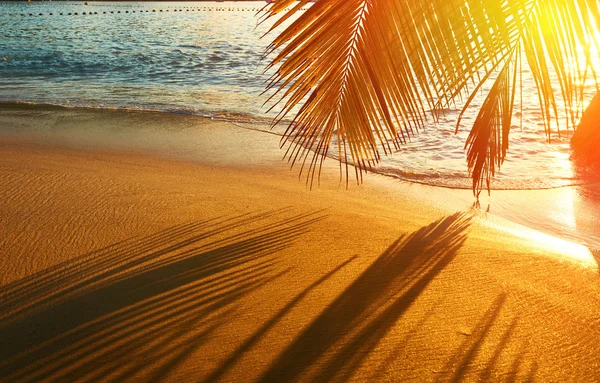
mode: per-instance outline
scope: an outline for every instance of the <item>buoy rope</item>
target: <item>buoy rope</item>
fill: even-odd
[[[123,10],[89,11],[67,12],[65,11],[61,12],[33,13],[33,12],[13,14],[4,14],[10,16],[68,16],[91,15],[129,14],[157,13],[176,12],[203,12],[207,11],[228,12],[250,11],[257,12],[262,8],[241,8],[203,7],[198,8],[182,7],[172,9],[174,8],[145,9],[139,10]],[[306,10],[309,8],[303,8],[300,10]]]

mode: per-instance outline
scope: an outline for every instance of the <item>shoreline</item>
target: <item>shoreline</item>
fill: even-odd
[[[87,106],[79,105],[75,106],[69,105],[46,103],[40,103],[32,101],[0,101],[0,110],[10,110],[17,111],[22,110],[59,111],[73,111],[143,113],[164,115],[189,116],[213,121],[226,122],[234,124],[239,124],[238,128],[254,130],[282,137],[282,134],[270,128],[272,118],[228,111],[214,111],[214,115],[208,111],[170,110],[118,107]],[[572,184],[542,187],[518,188],[492,186],[492,192],[503,191],[540,191],[591,186],[600,187],[600,178],[591,180],[581,180]],[[369,173],[397,180],[437,188],[452,190],[473,190],[469,187],[441,185],[434,183],[382,172],[375,171]],[[283,120],[279,125],[285,128],[290,121]],[[328,156],[330,160],[337,161],[336,157]],[[262,130],[256,126],[263,126]],[[487,194],[484,190],[481,195]],[[470,182],[470,178],[464,178]],[[467,170],[465,164],[465,175]]]
[[[185,109],[169,109],[165,110],[145,108],[138,108],[116,107],[97,105],[71,105],[47,103],[34,101],[4,101],[0,100],[0,110],[5,109],[11,109],[15,110],[24,109],[58,110],[56,111],[67,110],[100,111],[115,112],[121,111],[126,112],[153,113],[175,115],[186,115],[221,121],[229,121],[247,123],[267,124],[271,122],[271,118],[258,116],[247,113],[239,113],[231,111],[220,110],[212,111],[196,111]]]
[[[0,114],[0,220],[3,230],[0,247],[0,380],[11,382],[34,380],[241,381],[317,381],[429,381],[525,379],[593,381],[599,346],[600,256],[586,247],[545,235],[472,207],[471,193],[433,188],[369,174],[363,185],[347,189],[338,185],[337,165],[326,162],[321,187],[310,192],[281,159],[276,137],[197,117],[118,112],[28,111]]]
[[[21,104],[0,104],[0,111],[12,111],[14,115],[0,113],[0,122],[9,129],[0,130],[0,136],[4,141],[34,147],[38,146],[50,149],[79,151],[86,150],[127,155],[152,156],[167,161],[181,161],[185,163],[257,170],[277,168],[286,172],[294,185],[313,193],[303,186],[305,180],[281,158],[282,153],[273,137],[282,137],[277,133],[258,128],[263,125],[252,122],[234,121],[208,118],[204,116],[188,114],[173,114],[168,112],[89,108],[29,105],[23,109]],[[344,188],[336,173],[339,165],[336,160],[330,158],[326,165],[329,170],[323,181],[327,189],[338,189],[342,194],[374,186],[401,189],[401,193],[411,189],[417,190],[411,196],[421,199],[421,195],[433,194],[434,198],[424,198],[434,205],[433,199],[452,196],[451,209],[474,207],[476,203],[470,189],[454,188],[417,182],[375,172],[367,173],[363,185],[351,184],[349,189]],[[532,201],[552,204],[552,196],[558,194],[557,201],[566,197],[571,198],[586,186],[592,187],[594,204],[600,202],[600,197],[595,189],[600,185],[593,183],[586,185],[575,185],[546,189],[492,190],[492,196],[483,195],[480,202],[481,212],[490,213],[517,224],[533,223],[516,216],[523,212],[521,204],[530,207]],[[228,134],[240,136],[247,143],[242,150],[248,153],[235,153],[236,148],[228,152],[225,146],[218,148],[219,140],[226,139]],[[511,198],[520,194],[526,197],[516,197],[516,203],[511,205]],[[540,230],[538,226],[525,224],[531,229]],[[447,204],[441,204],[437,206],[445,209]],[[549,208],[543,205],[540,210]],[[16,121],[20,125],[15,129]],[[172,135],[171,141],[165,141]]]
[[[233,132],[240,130],[249,132],[244,137],[247,141],[257,140],[251,144],[258,144],[251,153],[244,156],[246,162],[236,161],[237,166],[256,165],[262,162],[258,157],[268,157],[267,163],[272,166],[276,164],[281,168],[288,168],[287,164],[282,158],[283,154],[275,137],[282,137],[279,133],[269,129],[268,125],[255,121],[235,121],[192,114],[182,114],[157,111],[68,107],[48,105],[10,103],[0,103],[0,123],[7,127],[19,120],[19,129],[0,129],[0,134],[26,138],[32,142],[47,140],[54,143],[75,146],[84,145],[96,148],[116,148],[150,153],[168,158],[176,158],[199,162],[212,161],[225,153],[216,152],[214,144],[212,159],[203,154],[204,144],[198,136],[196,129],[210,127],[210,140],[217,141],[221,135],[218,130]],[[490,197],[483,192],[479,202],[483,210],[514,222],[562,239],[579,243],[600,251],[600,233],[594,228],[594,223],[600,221],[600,183],[591,182],[587,184],[541,189],[493,189]],[[468,206],[476,203],[470,189],[433,185],[377,172],[369,172],[365,184],[379,178],[421,187],[424,194],[433,191],[436,195],[453,195],[459,203]],[[52,127],[61,119],[82,121],[92,128],[87,132],[75,123],[65,124],[65,128],[53,132]],[[108,118],[118,125],[133,124],[125,129],[93,122],[100,118]],[[41,116],[56,120],[52,126],[38,124]],[[288,172],[291,179],[296,178],[301,184],[303,179],[298,177],[298,167]],[[222,164],[232,160],[236,153],[226,153],[224,161],[215,161]],[[337,169],[337,159],[328,158],[330,169]],[[350,188],[363,187],[351,182]],[[170,125],[174,125],[174,129],[163,129]],[[170,151],[165,154],[165,145]],[[148,123],[155,125],[148,129]],[[158,120],[162,125],[153,122]]]

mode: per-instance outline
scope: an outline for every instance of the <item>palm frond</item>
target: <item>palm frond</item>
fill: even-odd
[[[600,20],[600,5],[595,0],[319,0],[274,39],[266,53],[275,55],[268,69],[278,67],[268,83],[273,103],[281,107],[276,123],[300,107],[285,134],[282,145],[288,145],[286,155],[291,163],[309,164],[307,180],[311,185],[334,141],[338,142],[338,157],[345,164],[348,181],[348,164],[353,165],[359,183],[363,171],[371,169],[380,159],[380,151],[390,153],[437,115],[436,110],[454,103],[460,98],[465,98],[463,113],[486,83],[493,81],[466,142],[468,167],[473,179],[473,191],[478,195],[485,183],[489,191],[491,178],[506,156],[517,83],[517,65],[523,54],[535,79],[547,134],[550,138],[552,121],[559,123],[559,98],[562,102],[567,127],[574,127],[584,106],[581,84],[595,74],[591,65],[591,50]],[[264,19],[275,18],[274,28],[292,17],[307,1],[279,0],[265,10]],[[559,93],[551,86],[559,83]]]
[[[504,161],[508,147],[508,140],[517,85],[517,69],[518,65],[516,60],[509,60],[499,74],[483,103],[466,142],[468,168],[472,175],[474,191],[478,197],[484,183],[490,191],[490,182],[496,171]]]

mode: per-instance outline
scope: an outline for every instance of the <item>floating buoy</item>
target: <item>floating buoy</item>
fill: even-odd
[[[155,12],[185,12],[191,12],[204,11],[227,12],[233,12],[254,11],[252,10],[260,11],[260,9],[248,8],[237,8],[215,7],[214,8],[208,7],[195,8],[189,7],[182,7],[182,9],[148,9],[134,10],[94,12],[90,11],[89,12],[57,13],[55,15],[84,15],[113,14],[119,14],[123,13],[128,14]],[[37,14],[33,13],[9,14],[7,15],[16,16],[54,16],[54,12],[42,13]],[[306,10],[303,7],[302,10]]]

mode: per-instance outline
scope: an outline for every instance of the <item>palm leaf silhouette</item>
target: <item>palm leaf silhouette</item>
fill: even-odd
[[[596,33],[600,20],[599,0],[319,0],[296,18],[291,18],[310,1],[277,0],[263,11],[263,20],[275,19],[269,34],[287,20],[290,24],[274,38],[266,53],[272,57],[267,69],[276,68],[267,85],[271,93],[268,101],[281,108],[274,124],[295,113],[281,143],[287,147],[286,156],[293,166],[299,162],[311,187],[333,142],[337,142],[340,165],[348,183],[349,165],[353,165],[357,182],[361,182],[363,172],[371,169],[380,159],[381,152],[386,154],[396,149],[431,119],[435,121],[439,110],[456,103],[459,98],[465,101],[456,126],[458,132],[462,116],[483,86],[491,83],[466,142],[468,168],[473,180],[473,190],[477,197],[485,185],[490,190],[490,181],[506,157],[515,102],[522,66],[528,65],[535,81],[547,136],[562,125],[575,127],[584,107],[583,84],[590,78],[596,78],[592,65],[592,48],[596,46]],[[553,84],[559,84],[559,90],[553,89]]]

